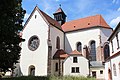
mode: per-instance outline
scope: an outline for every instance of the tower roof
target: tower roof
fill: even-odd
[[[79,19],[67,22],[64,24],[62,26],[63,31],[68,32],[68,31],[72,31],[82,29],[86,29],[96,27],[110,28],[110,27],[106,22],[101,15],[94,15],[96,16],[91,16],[84,18]]]
[[[61,4],[60,6],[56,11],[56,12],[52,14],[54,15],[55,14],[62,13],[66,16],[64,12],[61,7]]]
[[[61,7],[59,8],[58,9],[55,13],[58,13],[63,12],[62,8]]]

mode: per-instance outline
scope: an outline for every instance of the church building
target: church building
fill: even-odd
[[[22,48],[21,55],[19,62],[20,62],[16,69],[15,70],[15,76],[20,76],[25,75],[23,76],[32,75],[38,76],[57,75],[72,75],[79,76],[77,75],[88,76],[93,76],[99,79],[104,79],[104,67],[105,58],[106,60],[109,56],[108,51],[109,50],[108,43],[107,39],[108,39],[112,32],[112,28],[108,25],[101,15],[96,15],[83,18],[66,22],[66,17],[67,17],[61,7],[52,15],[54,15],[54,19],[42,11],[36,6],[30,16],[26,22],[22,31],[22,38],[25,39],[25,42],[22,42],[21,45]]]

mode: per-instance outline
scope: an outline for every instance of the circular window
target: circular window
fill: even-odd
[[[39,43],[40,41],[38,37],[37,36],[33,36],[29,39],[28,44],[28,48],[33,51],[34,51],[39,47]]]

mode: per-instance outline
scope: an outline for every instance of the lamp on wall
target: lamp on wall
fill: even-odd
[[[52,46],[51,41],[52,40],[48,40],[47,44],[48,42],[48,46]]]

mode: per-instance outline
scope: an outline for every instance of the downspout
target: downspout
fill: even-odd
[[[61,65],[60,58],[59,56],[59,76],[61,76],[61,71],[60,73],[61,69]]]
[[[63,32],[64,34],[64,52],[65,50],[65,32]]]
[[[103,55],[102,52],[103,54],[102,49],[101,42],[102,44],[101,35],[101,27],[100,29],[100,35],[98,35],[99,37],[100,43],[99,41],[100,51],[101,56],[100,57],[100,61],[105,61],[102,59]]]
[[[47,71],[47,75],[51,75],[51,53],[52,53],[51,51],[52,47],[50,37],[50,24],[47,26],[49,27],[48,30],[48,62],[47,66],[48,64]]]

